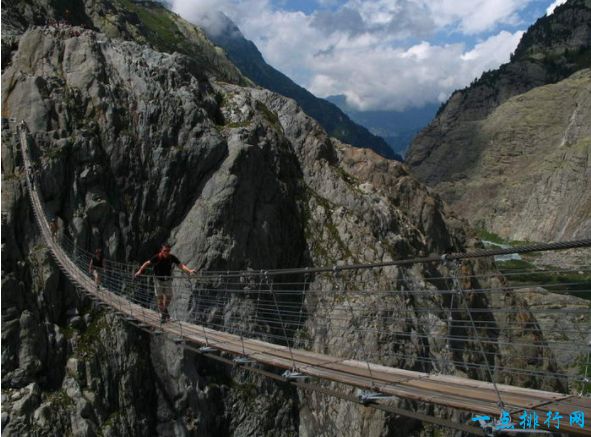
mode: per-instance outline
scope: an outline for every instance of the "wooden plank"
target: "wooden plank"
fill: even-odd
[[[428,389],[431,392],[437,392],[448,394],[452,392],[449,384],[435,380],[425,373],[404,371],[405,376],[410,375],[414,377],[412,380],[398,376],[399,375],[376,371],[373,365],[371,376],[367,367],[354,367],[348,366],[340,359],[333,359],[326,361],[327,357],[317,354],[310,355],[294,349],[293,353],[298,362],[297,370],[306,372],[305,367],[312,366],[318,366],[347,372],[353,374],[366,377],[377,381],[391,383],[399,383],[406,386],[414,386]],[[465,397],[474,399],[491,401],[496,404],[498,400],[492,384],[488,384],[484,387],[478,388],[466,387],[458,386],[457,380],[453,382],[456,386],[453,390],[454,393],[464,393]],[[533,399],[529,396],[517,396],[510,393],[503,393],[502,398],[509,405],[513,405],[521,407]],[[286,348],[263,348],[265,343],[257,342],[254,349],[259,351],[273,349],[275,354],[287,359],[291,359],[291,355]],[[534,399],[537,403],[547,398],[537,398]],[[251,347],[253,342],[247,342]],[[307,363],[302,367],[300,363]]]

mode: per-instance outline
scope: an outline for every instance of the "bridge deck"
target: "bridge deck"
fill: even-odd
[[[454,376],[436,375],[387,367],[354,360],[349,360],[318,353],[296,349],[291,350],[286,347],[215,330],[185,322],[173,321],[160,325],[158,313],[131,302],[103,288],[97,290],[93,281],[79,269],[52,238],[40,199],[27,178],[33,210],[44,238],[59,266],[69,279],[88,293],[126,316],[195,345],[207,345],[235,355],[247,357],[257,362],[280,368],[295,370],[303,374],[407,399],[432,403],[486,415],[496,420],[500,413],[496,391],[492,383]],[[537,411],[542,425],[548,411],[558,411],[563,417],[560,424],[560,431],[576,435],[591,435],[591,428],[587,423],[584,429],[569,423],[569,414],[575,411],[582,411],[587,422],[591,421],[591,399],[558,393],[497,384],[498,389],[507,410],[511,412],[514,421],[523,410]],[[25,148],[26,138],[21,138],[25,167],[30,163]]]

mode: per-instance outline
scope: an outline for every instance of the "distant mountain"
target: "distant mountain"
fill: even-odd
[[[317,97],[268,64],[254,43],[244,37],[238,27],[227,17],[220,12],[215,18],[216,26],[208,28],[201,23],[211,41],[225,50],[229,59],[240,69],[242,73],[256,84],[262,87],[294,99],[308,115],[317,120],[329,135],[356,147],[369,148],[387,158],[402,161],[401,156],[394,151],[383,138],[373,134],[366,128],[355,123],[340,109],[334,104],[323,99]]]
[[[436,114],[440,104],[428,104],[420,108],[413,108],[402,111],[360,111],[353,108],[347,104],[345,96],[341,95],[327,97],[327,100],[336,105],[350,117],[354,121],[368,128],[373,134],[378,135],[385,139],[392,149],[399,154],[404,155],[413,138],[416,136],[419,131],[429,124]]]
[[[589,71],[591,64],[591,0],[571,0],[556,9],[552,15],[541,18],[525,33],[509,63],[484,74],[470,86],[453,94],[430,125],[416,136],[405,159],[418,177],[439,192],[462,215],[476,225],[484,227],[508,238],[526,240],[544,240],[577,238],[591,235],[591,101],[591,81]]]

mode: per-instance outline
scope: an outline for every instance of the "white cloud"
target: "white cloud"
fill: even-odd
[[[519,23],[518,12],[526,7],[531,0],[440,0],[438,1],[428,2],[431,11],[438,25],[442,27],[451,26],[458,26],[459,30],[467,34],[476,34],[494,29],[498,24],[514,24]]]
[[[221,22],[221,16],[215,12],[217,12],[227,7],[232,3],[230,1],[222,0],[201,0],[197,1],[183,0],[167,0],[171,5],[172,10],[183,17],[190,22],[197,23],[202,26],[215,33],[223,28],[223,22]]]
[[[384,46],[345,49],[317,58],[310,84],[311,91],[320,96],[345,94],[348,103],[360,110],[379,109],[392,109],[401,110],[411,107],[418,107],[430,102],[445,100],[455,89],[463,88],[484,71],[497,67],[502,63],[508,61],[511,53],[515,48],[523,32],[512,33],[503,31],[478,44],[470,50],[465,50],[464,44],[435,45],[423,42],[405,50]]]
[[[366,25],[367,29],[385,29],[391,31],[402,28],[415,32],[429,30],[434,31],[449,27],[467,34],[476,34],[481,32],[493,30],[498,24],[515,24],[519,22],[518,13],[534,0],[371,0],[349,0],[344,7],[359,12]]]
[[[321,97],[336,94],[344,94],[351,105],[361,109],[403,109],[445,99],[454,90],[465,86],[486,70],[497,67],[508,60],[523,33],[502,31],[471,47],[461,44],[438,44],[426,41],[437,31],[476,34],[494,29],[499,23],[517,22],[519,12],[530,0],[349,0],[333,13],[325,11],[313,14],[279,9],[269,0],[172,0],[174,10],[191,21],[212,26],[212,20],[203,18],[210,9],[220,9],[236,23],[246,37],[254,42],[269,63]],[[409,47],[400,47],[400,41],[409,37],[425,41]]]
[[[551,15],[557,7],[565,3],[567,1],[565,0],[556,0],[548,7],[546,11],[546,15]]]

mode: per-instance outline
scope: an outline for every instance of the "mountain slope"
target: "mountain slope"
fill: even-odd
[[[110,37],[130,39],[164,52],[179,52],[199,60],[204,69],[220,79],[233,83],[239,81],[244,85],[250,79],[256,84],[296,100],[307,114],[316,119],[331,136],[357,147],[368,148],[387,158],[402,161],[401,156],[394,152],[382,138],[372,134],[365,128],[351,121],[349,117],[333,104],[318,98],[266,63],[254,44],[244,38],[237,27],[224,15],[220,13],[225,29],[221,34],[208,33],[208,37],[216,44],[223,48],[232,62],[228,61],[220,49],[213,46],[205,36],[203,30],[188,23],[156,1],[113,0],[86,3],[83,7],[81,2],[46,4],[42,1],[31,4],[21,0],[3,8],[3,22],[7,22],[8,28],[5,32],[22,33],[28,22],[43,24],[54,21],[84,26],[104,33]],[[6,37],[3,43],[3,57],[16,48],[15,43],[11,44]],[[239,68],[244,77],[237,70],[235,65]]]
[[[569,106],[575,101],[572,93],[564,96],[552,94],[554,98],[537,100],[542,111],[531,111],[511,105],[501,108],[510,99],[544,85],[556,83],[586,67],[591,67],[591,0],[572,0],[557,8],[551,16],[539,19],[525,34],[510,62],[493,71],[486,73],[468,88],[454,93],[430,125],[421,132],[413,142],[406,158],[416,175],[439,192],[465,217],[477,224],[492,227],[508,238],[539,239],[570,238],[580,234],[586,227],[584,217],[579,217],[578,225],[572,223],[563,230],[563,221],[557,220],[553,225],[547,224],[538,230],[534,224],[527,231],[527,217],[513,228],[498,224],[492,218],[501,209],[508,215],[522,214],[517,194],[523,190],[519,185],[513,185],[511,190],[505,190],[516,182],[511,178],[512,165],[490,161],[490,156],[503,154],[514,142],[503,134],[512,129],[515,137],[523,140],[521,147],[530,144],[531,149],[522,148],[522,152],[529,157],[532,168],[548,169],[547,156],[554,156],[554,151],[563,145],[559,135],[554,135],[559,131],[569,138],[570,144],[579,144],[583,151],[588,146],[585,130],[569,130],[568,117],[565,124],[564,116],[584,116],[585,108],[575,115],[576,108]],[[474,187],[480,185],[476,181],[494,171],[505,175],[501,188],[484,193]],[[547,204],[552,210],[566,207],[555,196],[550,199],[534,197]],[[585,160],[574,160],[572,172],[583,174],[589,170]],[[536,189],[554,177],[569,177],[553,175],[540,170]],[[536,126],[536,137],[541,140],[534,148],[525,136],[532,132],[531,126]],[[558,116],[541,125],[534,119],[544,113],[553,113]],[[506,114],[510,107],[516,112],[507,115],[505,124],[495,124],[492,120],[500,114]],[[583,93],[588,84],[580,78],[569,83],[579,85]],[[473,204],[481,205],[478,214],[474,212]],[[569,112],[563,114],[556,114],[557,107]],[[578,208],[576,203],[568,206],[571,210]],[[477,222],[487,216],[483,223]],[[524,97],[528,102],[532,96]]]
[[[454,179],[440,182],[437,186],[437,191],[476,225],[512,239],[540,241],[578,239],[591,237],[591,122],[591,69],[585,69],[558,83],[539,87],[508,100],[495,109],[488,117],[474,124],[470,150],[479,150],[479,158]],[[444,160],[449,156],[441,156],[436,150],[432,158]]]
[[[2,68],[6,67],[10,60],[10,53],[18,47],[18,37],[31,25],[51,25],[58,28],[65,25],[73,25],[103,33],[108,37],[134,41],[162,52],[171,53],[177,52],[189,56],[202,69],[203,73],[231,83],[246,84],[250,83],[227,58],[222,50],[212,44],[201,29],[187,22],[157,2],[125,0],[111,0],[84,2],[78,0],[69,2],[55,1],[46,2],[42,0],[31,3],[23,0],[19,0],[2,6]]]
[[[326,100],[318,98],[308,91],[294,82],[288,77],[266,63],[256,46],[244,37],[234,23],[221,13],[217,20],[224,22],[223,31],[216,28],[216,32],[208,32],[209,38],[216,44],[223,48],[229,57],[242,73],[258,85],[295,100],[307,114],[317,120],[329,135],[355,147],[368,148],[389,159],[402,160],[400,156],[391,149],[384,139],[370,133],[368,129],[355,123],[342,111],[334,104]]]

